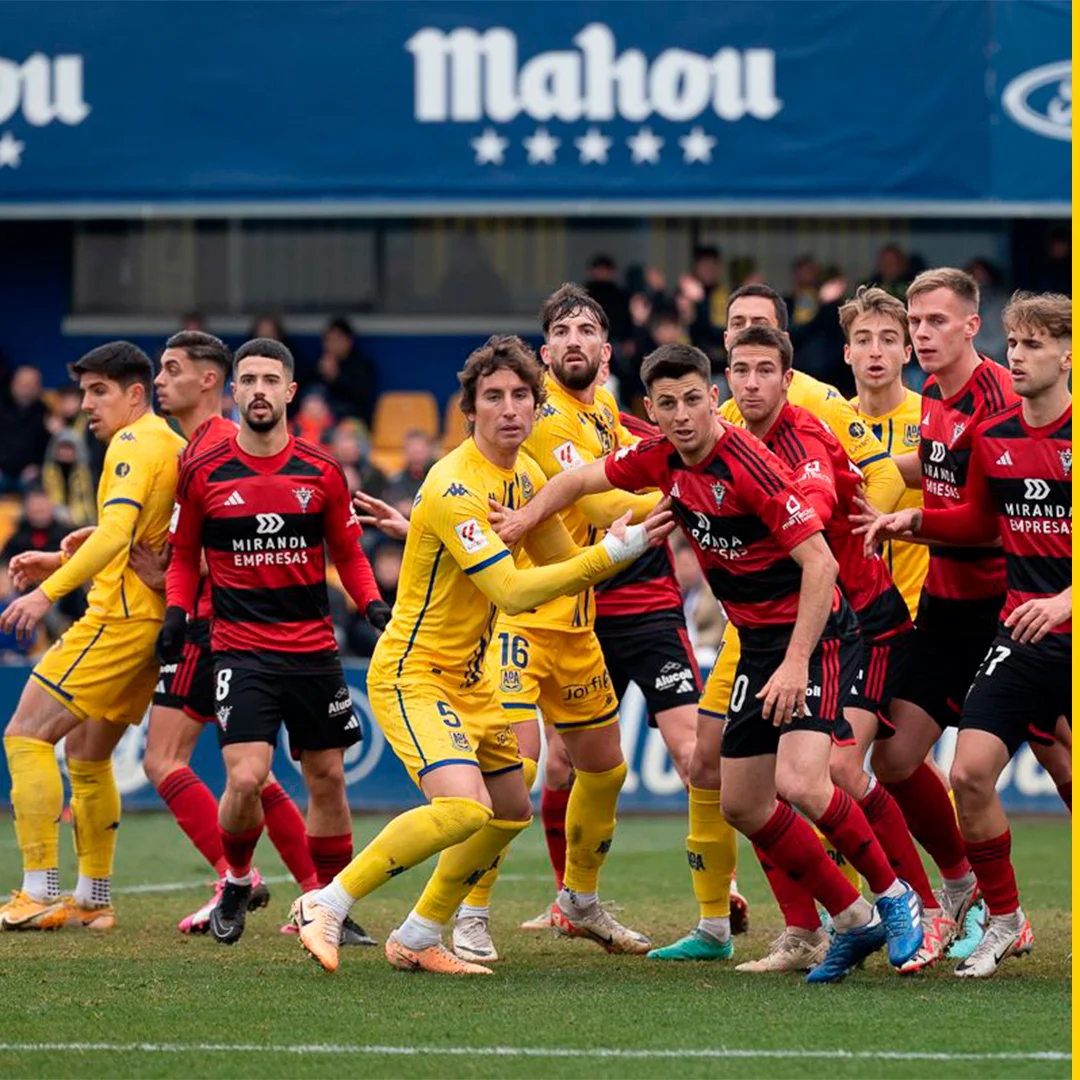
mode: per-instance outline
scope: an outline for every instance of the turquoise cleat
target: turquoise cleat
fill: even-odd
[[[682,938],[670,945],[648,951],[645,959],[685,961],[711,961],[732,959],[734,955],[734,943],[730,938],[723,943],[710,935],[696,928]]]
[[[967,959],[979,945],[985,932],[989,917],[988,910],[984,902],[980,899],[970,907],[965,917],[961,934],[956,939],[948,951],[948,957],[959,960]]]

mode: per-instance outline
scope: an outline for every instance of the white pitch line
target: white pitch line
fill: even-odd
[[[132,1043],[73,1043],[0,1043],[0,1053],[37,1052],[86,1053],[92,1052],[119,1053],[127,1052],[180,1054],[189,1053],[262,1053],[300,1055],[354,1055],[412,1057],[424,1056],[522,1058],[621,1059],[739,1059],[897,1061],[957,1062],[962,1061],[1072,1061],[1072,1053],[1047,1051],[1017,1052],[933,1052],[873,1050],[800,1050],[720,1048],[641,1049],[595,1048],[591,1049],[489,1046],[484,1047],[388,1046],[365,1044],[298,1044],[292,1045],[228,1044]]]
[[[205,878],[175,882],[152,883],[115,887],[111,890],[115,894],[147,894],[166,893],[193,890],[212,887],[212,882]],[[501,874],[499,880],[515,882],[522,881],[548,881],[548,875],[531,875],[508,873]],[[278,884],[295,882],[291,875],[262,876],[261,881],[267,884]]]

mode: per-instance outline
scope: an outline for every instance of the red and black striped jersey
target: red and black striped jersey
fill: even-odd
[[[682,619],[683,596],[675,577],[673,557],[669,546],[666,542],[663,546],[650,548],[644,554],[615,576],[595,586],[595,607],[597,617],[637,615],[675,610]],[[624,427],[633,434],[643,439],[656,437],[660,434],[657,428],[633,415],[621,412],[619,417]]]
[[[1006,369],[983,357],[966,384],[954,395],[945,399],[934,376],[929,378],[923,390],[919,453],[922,467],[924,506],[930,510],[961,505],[965,500],[972,441],[979,423],[1016,401]],[[957,601],[984,599],[1005,593],[1004,558],[999,548],[931,545],[929,567],[924,586],[924,598]]]
[[[167,602],[191,613],[197,588],[201,553],[205,552],[213,596],[212,647],[216,651],[257,653],[264,663],[268,655],[337,654],[325,578],[325,547],[329,550],[344,585],[362,611],[379,595],[370,566],[360,546],[362,530],[354,514],[341,465],[313,444],[291,437],[282,451],[268,458],[246,454],[234,436],[193,457],[181,470],[170,537],[173,551],[167,578]]]
[[[663,437],[648,439],[604,459],[607,478],[616,487],[633,492],[656,487],[671,498],[673,514],[693,548],[716,598],[722,603],[731,622],[740,630],[791,625],[796,620],[802,571],[788,552],[824,529],[820,518],[797,487],[790,469],[750,433],[719,419],[719,438],[712,452],[701,464],[687,465],[673,445]],[[840,593],[835,591],[834,608],[840,605]]]
[[[862,477],[835,435],[813,414],[806,409],[786,403],[764,439],[765,444],[793,471],[799,487],[824,523],[826,538],[838,564],[840,584],[858,618],[864,634],[872,640],[891,635],[912,625],[909,611],[881,555],[865,556],[862,539],[853,535],[850,517],[856,510],[854,502]]]
[[[235,422],[220,415],[214,415],[202,423],[195,431],[180,458],[180,467],[214,446],[235,436],[238,428]],[[212,591],[209,578],[204,576],[200,578],[195,608],[195,616],[197,620],[204,621],[212,619]]]
[[[977,429],[968,480],[968,504],[957,510],[924,510],[922,534],[943,541],[1001,538],[1006,567],[1007,591],[1002,619],[1026,601],[1056,595],[1071,585],[1072,488],[1071,405],[1059,418],[1041,428],[1032,428],[1025,420],[1020,403],[982,423]],[[1071,636],[1071,619],[1053,630],[1054,635]]]

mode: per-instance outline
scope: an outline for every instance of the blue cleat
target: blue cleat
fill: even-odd
[[[896,898],[883,896],[877,900],[876,906],[884,925],[888,946],[888,961],[895,967],[900,967],[914,957],[923,944],[922,913],[921,903],[916,893],[906,883],[901,881],[905,889],[904,894]]]
[[[805,981],[812,984],[836,982],[841,980],[855,967],[887,943],[884,922],[875,914],[873,920],[864,926],[848,931],[836,934],[824,961],[810,971]]]
[[[949,949],[947,955],[951,958],[959,960],[967,959],[979,945],[986,930],[989,919],[989,914],[984,901],[980,899],[971,905],[965,917],[961,933]]]

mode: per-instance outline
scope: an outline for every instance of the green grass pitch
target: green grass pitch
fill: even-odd
[[[570,1077],[1063,1077],[1070,1074],[1070,852],[1068,822],[1032,820],[1014,823],[1014,855],[1037,946],[1031,958],[1009,961],[992,981],[960,983],[950,967],[902,980],[879,957],[841,986],[808,987],[797,977],[739,975],[727,964],[661,964],[634,957],[609,957],[592,944],[518,932],[516,923],[538,912],[553,893],[540,831],[535,825],[516,845],[495,895],[495,941],[505,957],[492,978],[455,980],[395,972],[376,949],[346,950],[336,976],[318,971],[294,939],[277,933],[294,893],[291,883],[276,883],[270,908],[251,917],[243,941],[228,949],[206,938],[184,939],[174,924],[205,898],[206,866],[166,815],[128,815],[120,835],[117,876],[120,928],[104,936],[86,931],[0,935],[0,1077]],[[623,905],[622,918],[663,944],[692,926],[695,914],[683,852],[685,822],[679,818],[623,818],[603,876],[603,895]],[[407,912],[425,881],[423,868],[400,877],[354,911],[359,920],[382,939]],[[753,903],[751,935],[737,939],[737,959],[760,955],[779,926],[751,852],[741,849],[740,884]],[[0,825],[0,865],[4,884],[17,882],[18,859],[10,820]],[[263,873],[276,878],[284,871],[264,836],[258,856]],[[357,844],[374,834],[383,818],[356,819]]]

